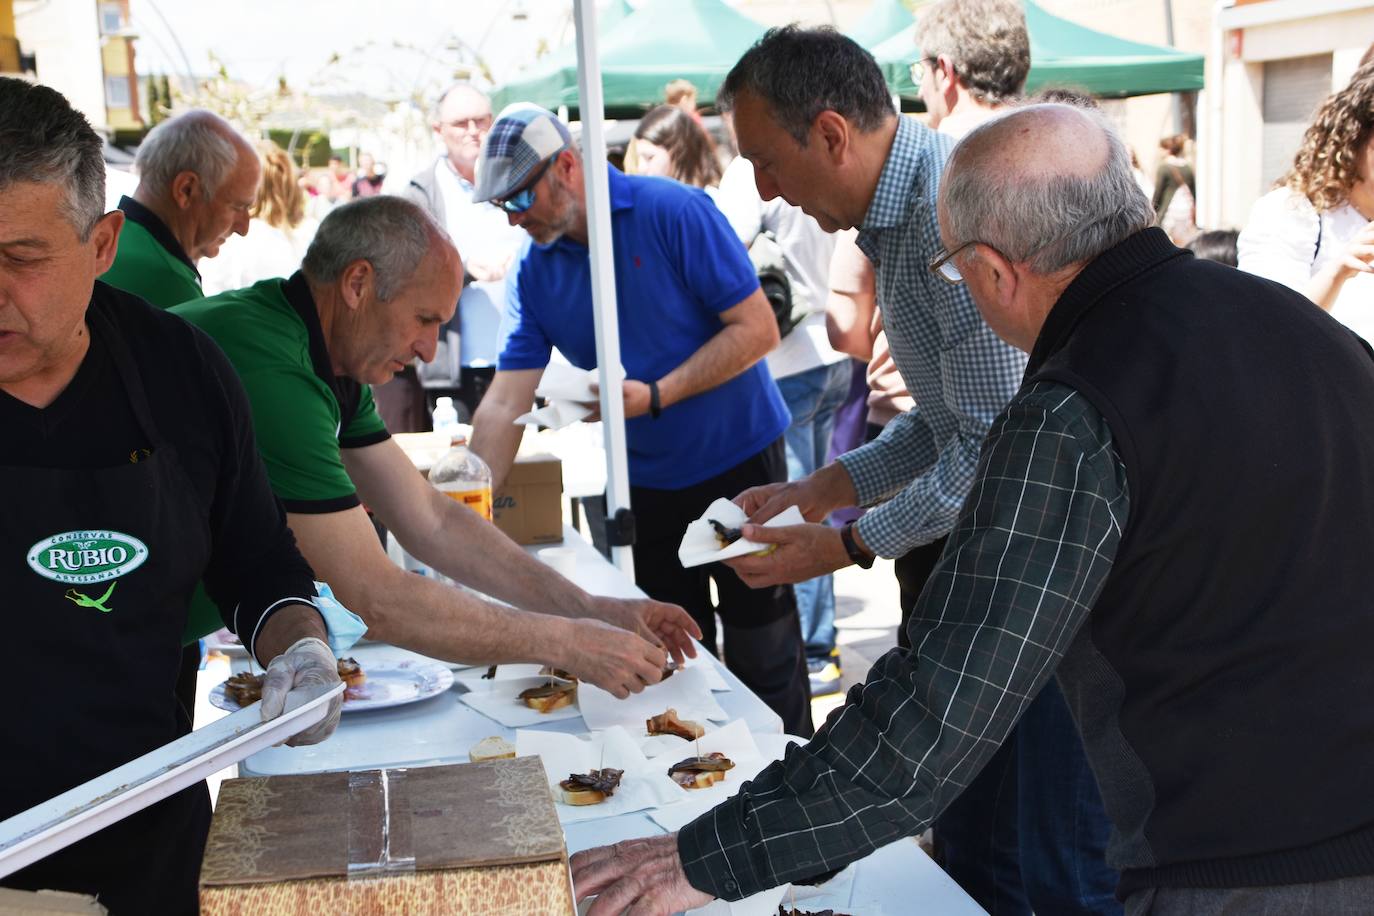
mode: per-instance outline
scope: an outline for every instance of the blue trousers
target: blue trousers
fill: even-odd
[[[942,812],[934,825],[944,870],[991,916],[1052,916],[1056,914],[1123,914],[1123,907],[1114,897],[1118,875],[1104,861],[1110,827],[1075,724],[1056,681],[1051,679],[1032,703],[1003,746],[958,799]]]
[[[828,366],[822,366],[778,379],[777,384],[793,419],[784,434],[788,479],[796,480],[809,475],[825,463],[834,427],[836,412],[844,401],[850,385],[850,369],[848,360]],[[836,634],[833,577],[828,574],[794,585],[806,655],[813,659],[827,657],[835,647]]]

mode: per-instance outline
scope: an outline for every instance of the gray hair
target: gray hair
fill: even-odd
[[[61,206],[64,217],[82,241],[87,241],[94,226],[104,213],[105,171],[102,141],[82,114],[73,108],[64,96],[48,87],[9,77],[0,77],[0,191],[19,183],[49,183],[58,185],[65,192]]]
[[[1024,12],[1020,3],[1013,0],[940,0],[920,10],[915,33],[916,47],[925,59],[944,55],[951,61],[959,78],[977,101],[990,105],[1004,104],[1021,96],[1031,65],[1031,54]]]
[[[745,90],[768,104],[776,121],[801,145],[805,147],[812,123],[823,110],[834,110],[864,134],[878,129],[895,114],[890,93],[879,68],[871,54],[849,38],[828,27],[804,28],[793,25],[769,30],[737,62],[726,77],[718,93],[717,106],[722,112],[730,110],[738,93]]]
[[[1013,262],[1029,262],[1032,271],[1044,275],[1087,261],[1154,223],[1154,210],[1134,178],[1129,151],[1108,120],[1098,111],[1059,105],[1036,105],[1017,109],[976,127],[954,148],[942,182],[941,196],[945,207],[946,233],[957,244],[975,240],[991,246]],[[1109,150],[1106,165],[1095,174],[1083,175],[1065,171],[1009,169],[965,162],[969,148],[992,143],[991,138],[980,144],[979,139],[1007,118],[1042,109],[1068,109],[1090,120],[1102,131]]]
[[[135,162],[140,178],[154,194],[167,194],[177,174],[189,171],[200,177],[204,199],[210,199],[228,177],[238,162],[242,146],[233,142],[234,129],[219,116],[202,109],[194,109],[180,114],[155,126],[145,137],[137,150]],[[245,141],[243,154],[247,155]]]
[[[490,109],[490,97],[475,85],[467,81],[459,81],[449,84],[438,97],[432,107],[431,116],[435,121],[439,120],[442,106],[449,95],[455,91],[467,90],[484,100]]]
[[[355,199],[332,210],[321,223],[302,262],[302,270],[310,281],[321,284],[336,282],[349,265],[363,259],[372,266],[375,275],[374,290],[381,301],[388,301],[406,285],[427,253],[434,238],[443,238],[443,233],[424,209],[403,198],[385,195]]]

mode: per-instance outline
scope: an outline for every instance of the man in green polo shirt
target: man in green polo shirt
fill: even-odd
[[[123,196],[118,207],[125,213],[125,225],[114,264],[100,279],[164,309],[203,296],[196,264],[202,258],[213,258],[230,234],[246,235],[261,173],[258,157],[249,142],[220,117],[206,110],[191,110],[154,127],[139,146],[135,162],[141,178],[132,198]]]
[[[591,596],[525,552],[487,521],[428,485],[391,438],[377,413],[368,385],[386,382],[415,357],[433,359],[439,327],[453,315],[461,286],[462,265],[452,244],[421,208],[399,197],[362,198],[332,211],[320,226],[299,273],[172,309],[214,337],[236,368],[249,395],[258,447],[302,553],[344,604],[364,618],[371,637],[442,659],[485,663],[536,662],[562,668],[621,697],[659,681],[669,651],[680,661],[701,633],[686,611],[670,603]],[[363,501],[412,554],[448,577],[511,606],[501,605],[432,579],[407,573],[389,561],[362,506]]]

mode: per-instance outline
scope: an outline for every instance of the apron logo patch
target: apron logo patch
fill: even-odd
[[[101,597],[93,598],[82,593],[73,588],[69,588],[65,594],[66,598],[81,607],[93,608],[107,614],[112,611],[111,607],[106,606],[105,602],[110,598],[117,585],[117,581],[111,583],[109,587]]]
[[[27,562],[31,569],[39,575],[56,582],[79,585],[109,581],[133,571],[147,560],[149,551],[144,542],[124,533],[106,530],[66,531],[38,542],[28,551]],[[72,595],[76,590],[69,590],[67,597],[84,606],[98,607],[103,611],[109,610],[102,606],[109,593],[87,605]]]

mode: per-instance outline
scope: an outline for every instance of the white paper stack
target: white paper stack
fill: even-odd
[[[599,398],[594,385],[598,376],[597,370],[582,370],[560,362],[549,362],[534,393],[548,402],[546,406],[520,416],[513,422],[517,424],[542,426],[552,429],[559,429],[585,418],[591,414]],[[623,368],[619,374],[624,378]]]

